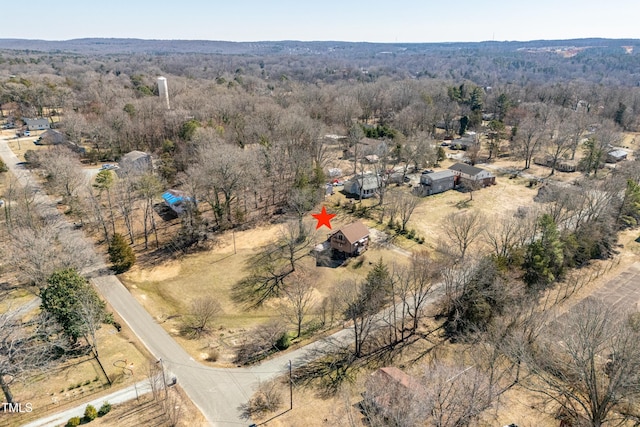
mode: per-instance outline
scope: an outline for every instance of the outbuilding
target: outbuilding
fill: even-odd
[[[455,176],[454,172],[450,170],[427,173],[423,173],[420,178],[420,195],[426,196],[444,192],[454,188]]]
[[[165,201],[166,205],[170,208],[177,214],[181,214],[185,211],[187,203],[191,201],[191,198],[187,196],[185,192],[178,190],[171,189],[163,193],[161,197]]]
[[[614,149],[616,150],[608,151],[606,159],[606,163],[616,163],[627,159],[628,154],[625,150],[619,149]]]

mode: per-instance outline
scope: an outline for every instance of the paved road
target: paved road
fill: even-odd
[[[104,402],[108,402],[113,405],[129,401],[137,397],[150,392],[151,388],[148,381],[142,381],[131,386],[124,388],[105,396],[101,397],[77,407],[46,417],[37,420],[24,425],[21,427],[49,427],[58,426],[66,423],[71,417],[83,417],[86,406],[90,404],[98,410]]]
[[[352,329],[344,329],[329,337],[252,367],[247,368],[219,369],[207,367],[197,362],[158,324],[154,320],[115,276],[111,274],[99,274],[107,269],[101,256],[97,256],[97,260],[92,269],[94,273],[91,281],[99,290],[102,295],[127,324],[155,358],[162,359],[164,367],[170,377],[175,376],[186,393],[212,426],[222,426],[249,425],[251,421],[241,418],[240,404],[246,403],[260,382],[269,380],[287,372],[290,360],[294,368],[303,365],[321,350],[352,341]],[[32,178],[30,172],[18,165],[18,159],[10,150],[4,139],[0,139],[0,156],[23,185],[30,185],[36,188],[47,215],[61,216],[54,203],[42,190]],[[69,225],[67,232],[82,234]],[[436,299],[437,291],[429,301]]]
[[[610,280],[604,285],[591,294],[588,298],[592,298],[601,300],[609,306],[622,310],[638,310],[640,307],[640,262],[636,262],[630,266],[620,274]]]
[[[209,368],[198,363],[162,329],[127,290],[115,275],[98,273],[105,271],[105,264],[101,257],[96,257],[100,260],[93,266],[94,276],[91,280],[104,297],[119,314],[148,349],[158,359],[162,359],[169,376],[175,376],[184,390],[212,426],[224,426],[247,425],[251,422],[242,418],[239,406],[248,400],[260,381],[265,381],[287,372],[290,359],[294,367],[300,366],[316,355],[317,351],[352,340],[352,331],[346,328],[330,337],[249,368],[221,369]],[[613,304],[624,302],[637,302],[640,298],[640,293],[634,283],[640,283],[640,264],[635,264],[629,270],[600,290],[595,294]],[[19,166],[17,157],[11,152],[5,140],[0,138],[0,155],[9,168],[23,185],[30,185],[37,189],[37,196],[43,204],[44,214],[61,217],[54,203],[39,187],[32,178],[30,172]],[[124,389],[118,398],[102,397],[99,404],[106,399],[115,404],[117,399],[130,399],[135,397],[129,389]],[[45,423],[32,425],[46,425],[54,419],[67,419],[75,415],[66,412],[48,420],[38,420]],[[66,231],[82,235],[80,231],[74,229],[69,225]],[[431,296],[430,302],[437,298],[438,292]]]
[[[107,270],[102,256],[97,256],[95,265],[83,272],[94,276],[91,280],[98,288],[104,297],[125,321],[154,356],[165,361],[164,365],[178,380],[189,397],[200,410],[212,426],[248,425],[247,420],[242,420],[239,405],[247,401],[257,384],[258,379],[253,373],[246,371],[235,373],[231,371],[207,368],[194,361],[151,317],[113,274],[100,275]],[[21,185],[34,187],[36,194],[36,200],[41,207],[42,214],[47,217],[62,219],[65,233],[76,233],[79,238],[85,238],[81,231],[74,229],[59,212],[54,201],[47,195],[33,178],[30,171],[19,164],[19,160],[9,148],[6,139],[0,137],[0,156]]]
[[[220,426],[249,425],[250,421],[242,418],[239,406],[247,401],[260,382],[268,380],[285,373],[290,359],[294,367],[303,364],[318,349],[330,346],[334,341],[351,340],[351,330],[344,330],[327,339],[250,368],[220,369],[206,367],[197,362],[162,329],[115,276],[111,274],[99,274],[107,269],[101,256],[97,256],[98,261],[92,266],[93,276],[91,280],[103,296],[128,325],[153,356],[163,360],[163,364],[169,376],[175,376],[186,393],[212,426]],[[30,172],[18,164],[19,160],[9,148],[5,140],[0,137],[0,155],[10,170],[23,186],[30,185],[35,189],[45,215],[64,219],[57,209],[55,203],[44,192],[32,177]],[[84,237],[80,231],[73,229],[69,223],[64,232],[78,233],[78,237]]]

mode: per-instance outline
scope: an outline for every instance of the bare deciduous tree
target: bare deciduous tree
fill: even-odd
[[[421,380],[428,388],[426,400],[429,406],[431,416],[430,422],[433,426],[444,427],[463,427],[474,425],[481,413],[491,405],[493,401],[490,391],[488,378],[485,373],[471,365],[457,365],[449,366],[442,364],[437,364],[427,369]]]
[[[296,327],[296,338],[300,337],[304,320],[313,309],[315,304],[314,291],[307,275],[298,271],[288,277],[288,283],[284,291],[286,298],[281,306],[282,314]]]
[[[509,258],[513,255],[515,250],[519,247],[522,241],[522,234],[526,232],[525,228],[526,224],[524,220],[515,216],[501,218],[500,220],[492,221],[484,230],[484,236],[486,241],[492,250],[494,256],[498,259],[509,261]]]
[[[20,318],[20,310],[5,313],[0,315],[0,386],[8,403],[13,403],[13,396],[10,386],[14,380],[40,369],[44,370],[50,368],[60,357],[60,350],[66,348],[66,341],[62,336],[61,328],[51,317],[41,312],[32,322],[23,322]]]
[[[464,211],[450,214],[444,219],[443,228],[451,243],[451,245],[442,241],[442,245],[445,252],[450,254],[460,260],[464,259],[470,246],[481,237],[483,231],[485,226],[485,220],[482,214],[478,211]]]
[[[210,296],[205,296],[194,299],[191,304],[190,311],[185,320],[182,327],[185,334],[198,338],[201,336],[210,332],[212,322],[223,312],[222,307],[219,302]]]
[[[528,389],[537,392],[563,414],[572,423],[597,427],[609,422],[620,422],[627,418],[638,420],[637,405],[640,394],[640,331],[629,319],[629,312],[606,306],[601,302],[587,298],[580,306],[549,325],[544,334],[540,334],[532,345],[528,346],[523,354],[531,376],[528,380],[520,383]]]
[[[391,198],[390,205],[391,203],[391,212],[394,213],[393,217],[398,216],[401,229],[404,232],[413,212],[419,203],[419,198],[410,194],[402,193],[395,193]]]
[[[47,160],[43,165],[48,174],[49,179],[56,192],[65,198],[66,202],[71,202],[73,198],[77,197],[79,189],[86,184],[88,180],[87,176],[82,169],[79,161],[76,155],[68,149],[63,147],[57,147],[48,153]]]

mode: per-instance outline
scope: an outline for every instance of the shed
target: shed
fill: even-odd
[[[356,256],[361,254],[368,248],[369,238],[369,229],[361,222],[357,221],[339,229],[339,230],[329,236],[329,240],[331,248],[334,252],[334,254],[342,256]]]
[[[427,196],[444,192],[454,188],[455,182],[455,173],[451,170],[446,170],[430,173],[423,173],[420,178],[421,195]]]
[[[559,159],[556,162],[555,170],[563,172],[575,172],[577,169],[577,163],[575,160]],[[536,157],[533,159],[534,163],[542,166],[553,167],[553,157],[549,156],[543,157]]]
[[[184,212],[187,203],[191,201],[191,198],[187,196],[185,192],[178,190],[170,189],[163,193],[161,197],[164,200],[168,207],[178,214],[180,214]]]
[[[24,120],[27,130],[31,131],[38,130],[42,130],[49,129],[50,127],[50,123],[48,119],[44,118],[31,119],[27,119],[25,118]]]
[[[495,184],[495,176],[490,172],[480,168],[462,163],[457,163],[450,166],[448,169],[454,172],[454,181],[457,186],[465,180],[481,184],[482,186],[486,186]]]
[[[369,198],[375,196],[381,185],[381,179],[378,175],[369,173],[370,174],[360,174],[353,177],[345,183],[344,188],[345,193],[362,198]]]
[[[628,153],[624,150],[620,149],[616,149],[611,151],[610,150],[607,154],[606,161],[608,163],[616,163],[621,161],[626,160]]]

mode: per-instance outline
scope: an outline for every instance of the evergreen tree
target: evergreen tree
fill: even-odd
[[[543,290],[563,275],[564,265],[563,245],[556,225],[552,217],[547,214],[543,214],[538,221],[540,238],[532,243],[528,246],[523,267],[525,270],[524,280],[531,290]]]
[[[382,308],[382,307],[386,301],[391,289],[391,276],[388,268],[381,257],[376,263],[371,271],[367,275],[365,282],[362,289],[361,299],[373,312],[377,311]]]
[[[55,272],[48,278],[46,287],[41,292],[41,308],[53,315],[71,341],[75,343],[78,339],[91,333],[90,327],[111,321],[109,313],[105,310],[105,305],[91,285],[74,269],[63,269]],[[90,305],[91,310],[87,310]],[[87,318],[88,314],[92,318]]]
[[[640,221],[640,185],[629,178],[625,191],[624,197],[620,206],[618,217],[618,222],[621,227],[635,227]]]
[[[132,248],[121,234],[115,233],[109,246],[108,251],[111,263],[113,264],[113,268],[116,273],[123,273],[133,266],[136,260],[135,255]]]

